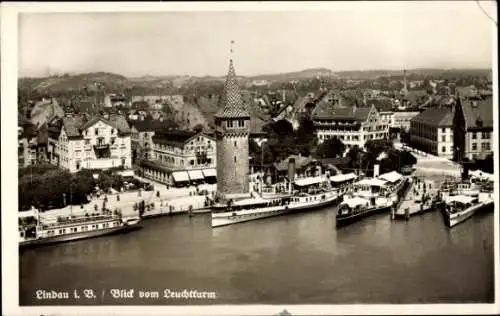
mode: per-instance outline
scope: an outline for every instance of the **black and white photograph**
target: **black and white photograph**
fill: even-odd
[[[498,302],[498,100],[497,5],[494,1],[334,1],[328,2],[94,3],[2,3],[2,299],[5,315],[182,315],[431,314],[473,313],[498,314]]]

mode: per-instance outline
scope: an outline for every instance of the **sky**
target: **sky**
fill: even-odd
[[[435,68],[491,68],[493,24],[474,1],[416,2],[374,3],[352,2],[295,6],[292,10],[284,4],[272,7],[259,6],[225,12],[222,6],[219,11],[182,11],[119,12],[21,13],[18,22],[19,76],[43,76],[51,74],[105,71],[132,77],[151,75],[159,76],[166,75],[224,75],[230,55],[234,59],[237,74],[245,76],[295,71],[311,68],[323,67],[336,71],[349,70]],[[486,0],[480,4],[493,19],[497,20],[495,3]],[[230,43],[233,39],[234,53],[230,54]]]

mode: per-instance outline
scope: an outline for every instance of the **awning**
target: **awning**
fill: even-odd
[[[454,202],[458,202],[462,204],[466,204],[470,203],[476,199],[476,198],[463,195],[458,195],[456,196],[452,196],[447,199],[448,204],[449,203]]]
[[[172,175],[174,179],[174,181],[179,182],[189,181],[189,177],[187,172],[185,171],[175,171],[177,172],[173,172]]]
[[[371,186],[376,186],[380,187],[385,185],[387,181],[379,179],[375,179],[371,178],[372,179],[364,179],[354,184],[358,185]]]
[[[349,173],[347,174],[341,174],[333,176],[330,177],[330,181],[335,182],[344,182],[350,180],[356,179],[357,177],[355,173]]]
[[[310,177],[298,179],[295,182],[296,185],[301,186],[305,186],[325,182],[325,177],[320,176],[318,177]]]
[[[202,174],[201,170],[189,170],[188,173],[190,180],[199,180],[204,179],[203,172]]]
[[[212,169],[214,168],[210,169],[203,169],[202,171],[205,177],[216,177],[216,169]]]
[[[369,201],[363,198],[355,197],[353,198],[345,198],[343,202],[340,204],[345,205],[346,205],[350,208],[355,208],[358,206],[367,206],[369,205]]]
[[[402,179],[402,175],[395,171],[391,171],[393,172],[386,173],[379,176],[380,179],[393,183],[397,182],[398,180]]]

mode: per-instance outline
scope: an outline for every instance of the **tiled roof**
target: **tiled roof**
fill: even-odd
[[[82,126],[85,124],[86,120],[83,116],[76,116],[74,117],[67,117],[63,118],[63,127],[68,137],[81,137],[80,128]]]
[[[132,131],[130,131],[130,127],[127,121],[124,116],[120,115],[112,114],[107,121],[118,130],[120,134],[128,134]]]
[[[318,105],[313,111],[312,115],[313,119],[319,119],[342,120],[346,120],[365,121],[368,117],[369,112],[370,114],[371,107],[338,107],[328,104],[324,103]]]
[[[220,118],[249,118],[250,116],[243,103],[238,86],[234,67],[232,59],[230,62],[229,69],[224,86],[223,92],[220,99],[219,107],[223,107],[216,113],[215,117]]]
[[[153,138],[153,142],[163,144],[173,145],[178,147],[182,147],[186,141],[197,134],[196,132],[186,131],[162,131],[164,132],[159,132],[154,134]]]
[[[477,124],[478,119],[482,121],[482,127],[493,127],[493,108],[492,99],[491,97],[484,100],[476,100],[472,101],[466,100],[462,100],[461,102],[467,126],[467,128],[473,128],[478,127]],[[476,106],[472,105],[475,101]]]
[[[390,111],[392,110],[394,106],[392,100],[389,98],[368,98],[366,101],[367,106],[370,107],[373,105],[379,111]]]
[[[132,126],[140,132],[147,131],[155,131],[155,132],[159,131],[166,130],[166,126],[160,121],[158,120],[147,119],[143,120],[138,120],[131,122],[130,126]]]
[[[447,108],[443,107],[444,108],[429,108],[412,118],[412,122],[413,121],[439,127],[448,127],[453,125],[453,111],[451,108]]]
[[[123,116],[119,115],[111,115],[108,119],[98,116],[87,118],[82,115],[71,117],[67,117],[63,118],[63,125],[68,137],[81,137],[81,131],[91,126],[97,122],[101,121],[112,126],[118,130],[119,134],[126,134],[130,133],[130,128],[127,122]]]

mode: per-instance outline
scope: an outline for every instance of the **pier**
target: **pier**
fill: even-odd
[[[403,219],[408,220],[411,216],[428,212],[434,210],[434,201],[437,195],[437,188],[434,181],[416,178],[413,178],[409,187],[406,193],[393,211],[392,215],[392,219]]]

